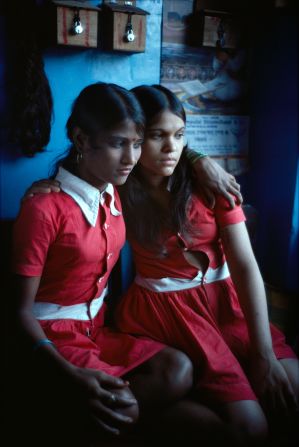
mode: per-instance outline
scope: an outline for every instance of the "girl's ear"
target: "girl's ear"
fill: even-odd
[[[79,127],[74,127],[73,132],[73,142],[78,151],[82,153],[87,150],[88,144],[88,135]]]

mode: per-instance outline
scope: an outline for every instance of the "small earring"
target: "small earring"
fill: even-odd
[[[83,155],[81,151],[80,153],[77,149],[76,160],[76,162],[78,165],[83,158]]]

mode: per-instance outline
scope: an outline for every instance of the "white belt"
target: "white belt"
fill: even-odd
[[[33,313],[35,317],[39,320],[71,319],[77,320],[88,321],[96,316],[101,307],[102,307],[103,301],[107,293],[108,288],[106,287],[103,291],[100,297],[94,299],[88,303],[77,304],[68,306],[62,306],[57,304],[46,302],[35,302],[33,306]]]
[[[143,277],[138,274],[135,278],[135,283],[145,288],[155,292],[159,292],[174,291],[188,289],[196,287],[202,285],[206,283],[210,283],[224,279],[228,278],[230,275],[228,267],[226,261],[223,265],[215,269],[208,268],[205,274],[201,271],[192,279],[179,278],[175,278],[169,277],[159,279],[147,278]]]

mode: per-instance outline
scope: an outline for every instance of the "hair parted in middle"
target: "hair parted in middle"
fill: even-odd
[[[121,195],[124,213],[129,237],[136,239],[139,243],[152,248],[161,254],[165,253],[165,249],[161,240],[161,230],[166,229],[184,234],[187,238],[192,230],[187,219],[187,212],[190,201],[192,189],[192,167],[185,154],[187,146],[185,146],[182,153],[180,160],[171,176],[169,181],[171,196],[170,212],[163,209],[150,195],[146,188],[138,163],[126,183],[119,188]],[[145,117],[147,127],[163,112],[168,111],[174,114],[180,118],[186,123],[186,116],[184,108],[182,104],[175,94],[166,88],[160,85],[153,85],[151,86],[143,85],[132,89],[142,107]]]

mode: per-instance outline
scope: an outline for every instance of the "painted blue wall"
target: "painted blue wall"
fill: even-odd
[[[296,191],[298,200],[298,170],[298,28],[295,18],[283,15],[269,18],[259,30],[256,23],[254,27],[254,35],[256,39],[253,52],[251,84],[251,111],[250,172],[241,179],[246,202],[252,204],[258,212],[258,226],[256,242],[256,254],[265,279],[274,285],[293,290],[298,290],[298,204],[295,197]],[[4,80],[4,64],[0,63],[0,115],[2,126],[0,177],[1,196],[0,211],[2,219],[14,218],[18,211],[20,199],[28,186],[35,180],[46,177],[53,161],[67,146],[64,127],[73,100],[84,86],[100,80],[118,83],[128,88],[144,83],[159,83],[160,67],[160,46],[162,7],[162,0],[139,0],[136,4],[151,13],[147,18],[147,41],[145,53],[130,55],[109,53],[98,50],[85,50],[59,47],[50,49],[44,53],[45,68],[53,94],[54,104],[54,119],[50,142],[46,152],[36,156],[32,159],[24,157],[13,157],[5,139],[6,102]],[[0,15],[0,58],[4,60],[5,46],[5,22]],[[126,271],[123,279],[126,283]]]
[[[48,177],[48,173],[54,159],[67,148],[67,141],[64,128],[72,102],[81,90],[88,84],[99,81],[116,83],[128,88],[144,83],[148,84],[159,83],[160,71],[162,0],[139,0],[136,5],[151,13],[147,18],[146,52],[137,54],[119,54],[92,49],[78,49],[63,47],[52,48],[44,52],[45,71],[49,81],[53,96],[54,104],[54,118],[50,141],[46,152],[37,155],[33,158],[15,157],[5,141],[5,132],[2,131],[0,175],[1,201],[0,206],[1,219],[14,218],[18,212],[20,200],[26,188],[35,180]],[[1,119],[5,119],[4,63],[1,63],[0,79]],[[0,57],[4,61],[5,44],[5,22],[1,16],[0,31]],[[94,5],[100,5],[100,1],[93,1]]]
[[[256,208],[258,215],[256,254],[265,280],[273,285],[289,290],[298,290],[298,234],[299,230],[298,211],[298,191],[296,196],[296,183],[298,183],[298,112],[299,108],[298,83],[298,23],[294,16],[282,14],[268,17],[259,30],[257,25],[254,31],[256,38],[253,54],[251,81],[251,110],[250,115],[251,129],[250,152],[250,171],[244,179],[243,191],[247,202]]]

